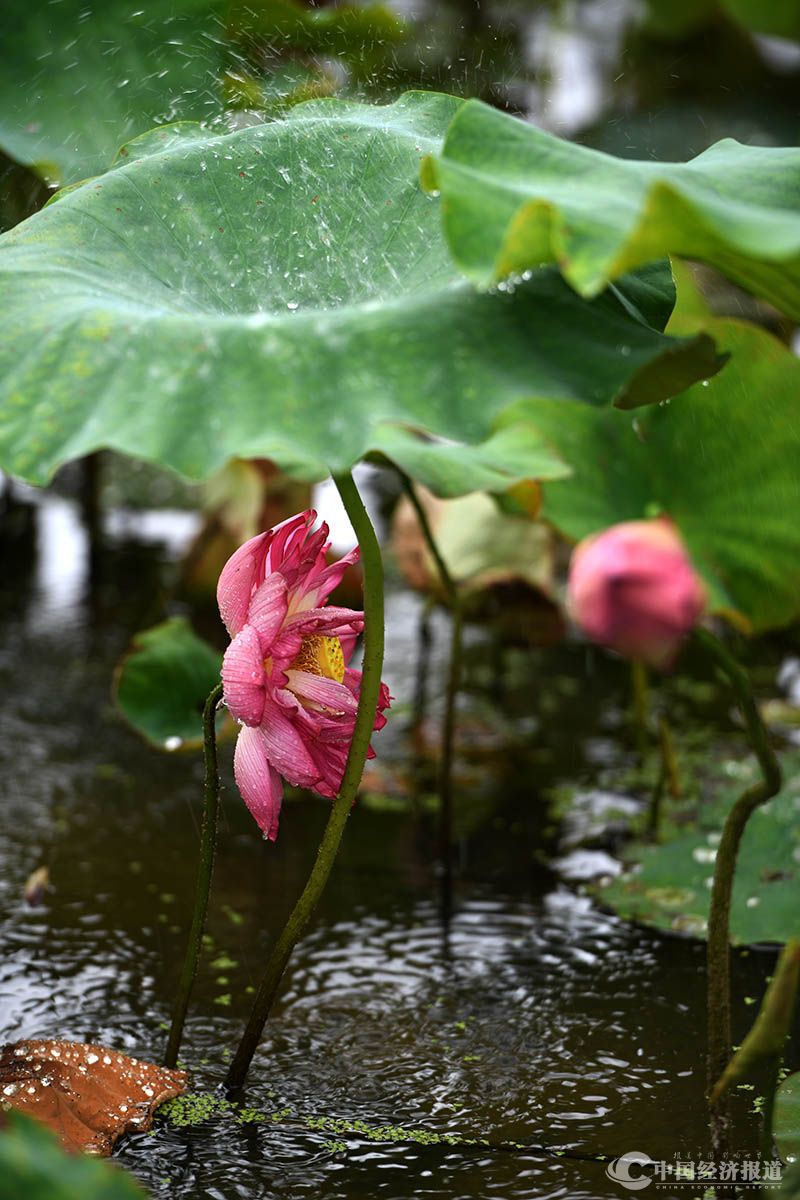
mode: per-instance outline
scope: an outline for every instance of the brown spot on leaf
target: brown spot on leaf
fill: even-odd
[[[100,1045],[74,1042],[29,1039],[0,1047],[0,1107],[16,1109],[40,1121],[58,1135],[65,1149],[99,1155],[110,1155],[116,1142],[124,1133],[146,1131],[151,1127],[155,1111],[164,1101],[186,1091],[188,1074],[132,1058]]]

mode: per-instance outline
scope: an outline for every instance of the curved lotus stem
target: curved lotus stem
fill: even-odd
[[[759,763],[763,779],[747,788],[735,802],[725,820],[716,856],[709,915],[707,953],[708,1057],[709,1091],[724,1071],[731,1054],[730,969],[730,913],[732,889],[739,847],[747,822],[754,811],[778,792],[781,785],[781,770],[753,696],[749,677],[718,639],[707,630],[698,627],[694,636],[733,688],[743,716],[751,745]]]
[[[197,972],[208,905],[215,853],[218,821],[219,791],[216,744],[216,714],[223,688],[221,681],[210,693],[205,703],[203,717],[205,774],[204,793],[205,797],[201,836],[200,857],[192,922],[164,1059],[165,1065],[170,1068],[176,1065],[187,1011]]]
[[[276,997],[284,971],[295,946],[308,924],[329,877],[360,782],[370,742],[380,692],[384,645],[384,589],[381,551],[373,528],[351,474],[333,477],[360,546],[364,575],[364,607],[365,621],[362,677],[353,736],[339,794],[335,800],[307,883],[273,948],[256,995],[248,1022],[225,1079],[225,1087],[232,1092],[242,1087]]]

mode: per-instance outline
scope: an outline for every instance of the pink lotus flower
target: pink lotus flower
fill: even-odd
[[[671,668],[682,640],[702,616],[706,601],[705,589],[693,567],[685,547],[673,523],[668,518],[623,522],[582,541],[572,554],[568,587],[568,606],[573,618],[589,638],[630,658],[636,658],[661,669]]]
[[[326,604],[328,596],[340,582],[348,565],[359,560],[358,547],[332,565],[326,565],[328,525],[312,533],[316,512],[309,510],[245,542],[230,558],[221,572],[217,592],[220,614],[233,640],[223,659],[224,700],[231,714],[241,723],[234,758],[235,777],[242,796],[266,838],[276,839],[283,788],[282,779],[332,798],[338,794],[353,734],[362,673],[345,667],[364,624],[363,613]],[[391,697],[383,683],[373,729],[382,729]]]

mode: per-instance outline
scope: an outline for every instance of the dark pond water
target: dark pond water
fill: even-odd
[[[472,631],[462,725],[458,800],[463,829],[452,919],[441,919],[433,818],[424,805],[393,811],[359,804],[322,906],[291,964],[279,1004],[252,1071],[246,1101],[268,1119],[244,1125],[224,1115],[187,1129],[160,1122],[154,1134],[127,1139],[117,1155],[158,1197],[271,1197],[611,1197],[621,1193],[592,1156],[635,1150],[666,1158],[703,1146],[703,952],[698,942],[660,937],[625,925],[557,878],[546,864],[558,840],[545,795],[555,783],[592,788],[613,763],[625,762],[625,674],[583,647],[509,652],[504,692],[491,694],[492,656],[480,632]],[[162,617],[178,553],[193,525],[184,513],[150,513],[145,522],[110,514],[108,545],[94,561],[95,586],[90,589],[86,540],[72,502],[46,495],[4,516],[0,746],[4,815],[0,849],[0,1020],[4,1041],[33,1036],[98,1040],[150,1059],[161,1055],[190,912],[198,836],[202,770],[196,758],[151,751],[123,726],[109,699],[110,674],[132,631]],[[286,803],[278,845],[263,844],[232,783],[229,746],[222,754],[226,792],[206,955],[183,1049],[195,1090],[211,1092],[240,1033],[263,956],[305,879],[325,819],[326,805],[309,797]],[[382,746],[382,761],[399,765],[408,758],[403,710],[413,694],[419,601],[396,587],[389,599],[387,675],[399,710]],[[51,869],[52,888],[39,908],[22,900],[25,878],[43,863]],[[739,987],[751,994],[761,987],[771,960],[752,957],[740,965]],[[419,1144],[420,1132],[490,1140],[491,1146]],[[367,1126],[342,1133],[308,1127],[319,1116]],[[756,1130],[742,1106],[742,1148],[755,1143]],[[433,708],[442,684],[434,652],[431,686]],[[434,647],[444,648],[445,617],[436,616]]]

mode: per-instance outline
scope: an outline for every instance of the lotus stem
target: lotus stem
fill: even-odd
[[[650,800],[646,832],[649,839],[655,842],[659,841],[661,833],[662,811],[662,803],[666,780],[666,770],[663,760],[659,767],[658,775],[654,785]]]
[[[633,727],[637,750],[642,764],[646,760],[649,746],[648,711],[648,684],[647,669],[642,659],[634,658],[631,662],[632,714]]]
[[[698,627],[694,636],[733,689],[743,716],[749,740],[758,761],[763,778],[746,789],[734,803],[725,820],[716,856],[709,913],[707,955],[708,1065],[709,1090],[723,1073],[731,1053],[730,944],[730,911],[732,890],[739,847],[748,821],[754,811],[777,793],[781,785],[781,770],[756,704],[748,675],[719,640],[707,630]]]
[[[671,797],[676,800],[680,799],[683,790],[681,782],[679,765],[675,751],[671,729],[666,717],[662,714],[659,718],[659,739],[661,758],[665,775],[665,779],[668,784]]]
[[[222,696],[223,687],[221,681],[210,693],[204,705],[203,720],[205,774],[204,791],[204,807],[201,831],[200,851],[193,916],[170,1029],[164,1061],[167,1067],[176,1067],[186,1016],[197,973],[208,906],[215,854],[218,822],[219,798],[219,783],[216,742],[216,712]]]
[[[433,642],[430,621],[432,602],[430,597],[423,603],[418,622],[418,644],[414,695],[409,729],[414,736],[421,728],[427,708],[428,692],[428,668]]]
[[[653,790],[649,809],[647,831],[649,837],[654,841],[659,841],[661,827],[663,794],[668,784],[672,799],[678,799],[682,792],[678,766],[669,725],[663,714],[659,719],[659,770]]]
[[[382,556],[375,533],[351,474],[335,475],[334,480],[360,545],[364,576],[364,603],[365,623],[362,677],[353,736],[339,793],[334,803],[309,878],[270,954],[244,1033],[229,1068],[225,1081],[226,1090],[236,1092],[243,1085],[275,1000],[285,969],[297,942],[305,930],[327,883],[362,776],[379,701],[384,645],[384,594]]]
[[[463,607],[458,587],[450,572],[434,537],[428,517],[411,480],[406,475],[402,475],[404,489],[414,509],[425,541],[434,562],[451,609],[451,636],[448,675],[446,687],[439,779],[440,816],[439,849],[444,875],[444,909],[449,912],[452,887],[453,808],[453,768],[456,702],[462,674],[463,640]]]

